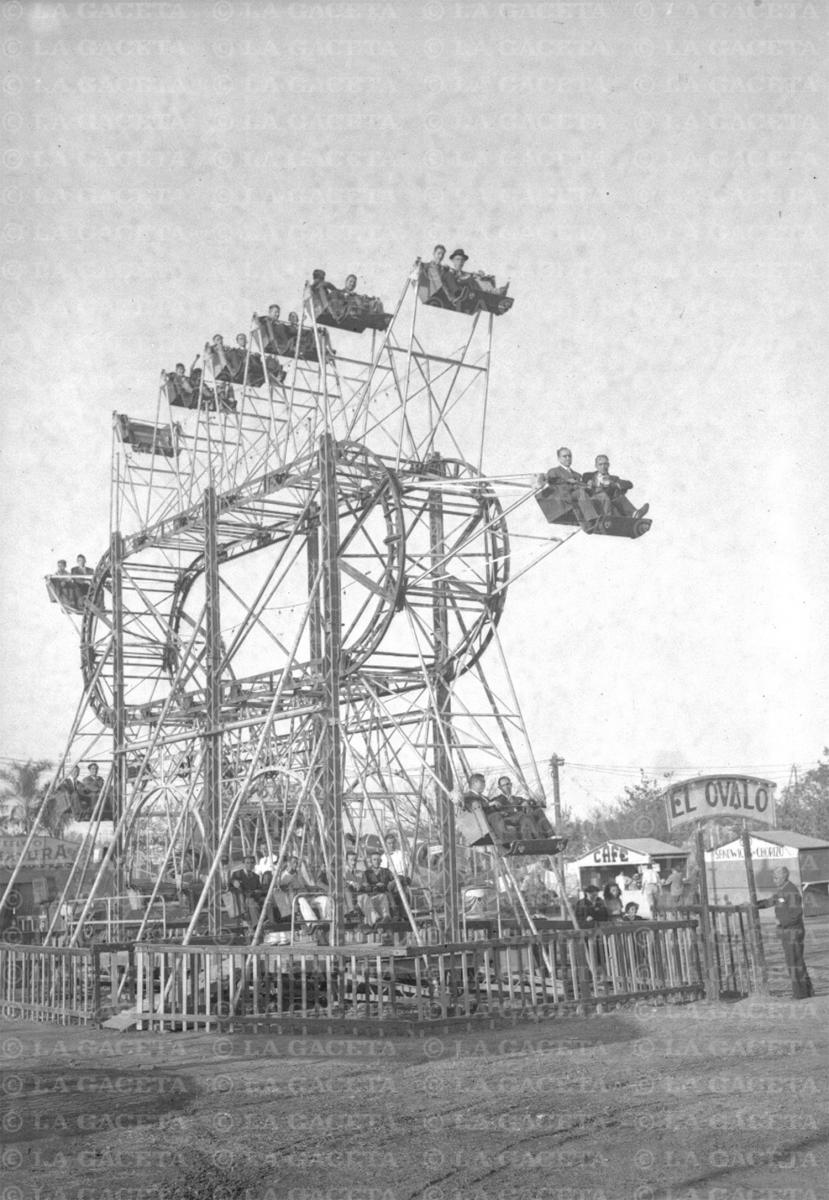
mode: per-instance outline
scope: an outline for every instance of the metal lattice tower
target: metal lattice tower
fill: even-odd
[[[384,327],[357,333],[321,325],[307,286],[294,356],[268,369],[266,324],[253,320],[241,382],[227,384],[223,348],[206,353],[195,408],[182,408],[168,383],[163,383],[152,423],[115,415],[110,544],[94,571],[80,624],[84,688],[62,765],[96,754],[112,763],[62,900],[85,904],[78,927],[110,869],[119,895],[138,872],[158,889],[199,866],[207,881],[183,937],[220,928],[228,862],[243,849],[274,856],[277,871],[292,850],[311,855],[326,874],[332,903],[332,943],[343,940],[345,835],[393,829],[414,857],[416,846],[437,842],[444,853],[434,904],[447,938],[459,937],[459,886],[454,817],[456,796],[471,770],[512,771],[529,793],[544,794],[538,774],[524,778],[532,753],[499,638],[511,563],[506,514],[533,496],[524,485],[508,505],[482,470],[494,315],[449,313],[421,303],[416,263]],[[89,867],[102,843],[107,847],[90,890]]]

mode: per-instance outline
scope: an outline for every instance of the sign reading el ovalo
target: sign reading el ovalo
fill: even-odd
[[[774,783],[764,779],[738,775],[714,775],[697,777],[673,784],[663,793],[669,830],[687,821],[743,818],[755,820],[770,826],[775,826]]]

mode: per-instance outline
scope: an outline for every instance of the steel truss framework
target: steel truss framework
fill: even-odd
[[[71,937],[75,940],[112,870],[118,895],[141,879],[154,900],[169,882],[198,874],[203,885],[182,937],[221,929],[228,868],[244,850],[273,858],[275,883],[290,853],[301,853],[327,880],[332,942],[342,942],[346,906],[344,837],[394,831],[407,854],[407,875],[430,872],[428,906],[448,939],[460,936],[460,908],[454,804],[471,771],[514,774],[526,794],[544,795],[538,774],[524,778],[532,755],[498,631],[513,563],[506,516],[533,499],[532,488],[481,474],[494,317],[433,311],[417,299],[417,264],[400,291],[387,330],[358,334],[319,327],[306,289],[301,324],[312,331],[317,359],[283,359],[284,379],[247,384],[251,353],[265,354],[259,323],[253,322],[243,383],[233,385],[234,412],[203,401],[223,383],[208,356],[201,382],[202,402],[191,411],[174,406],[160,390],[154,426],[163,430],[167,452],[145,452],[123,435],[124,418],[115,419],[110,545],[96,567],[80,625],[84,687],[58,777],[74,762],[95,755],[111,763],[73,871],[50,920],[48,938],[60,937],[66,903],[81,909]],[[418,892],[403,892],[402,903],[416,939]],[[494,870],[504,888],[514,884],[508,865],[497,857]],[[105,844],[92,894],[85,872]],[[545,537],[536,562],[561,543]],[[252,939],[263,936],[264,908]],[[114,823],[102,820],[111,803]]]

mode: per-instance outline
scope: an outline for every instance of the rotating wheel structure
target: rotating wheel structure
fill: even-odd
[[[404,464],[399,471],[357,442],[336,444],[336,556],[341,584],[341,672],[354,678],[364,669],[386,676],[390,687],[407,686],[407,678],[438,666],[432,618],[437,601],[446,607],[446,634],[440,653],[440,669],[449,677],[470,669],[483,652],[502,613],[509,573],[509,540],[501,505],[492,487],[460,460],[435,459],[423,464]],[[271,472],[247,491],[219,496],[216,532],[219,550],[223,701],[229,712],[274,690],[284,669],[292,671],[285,695],[312,682],[319,671],[321,651],[305,624],[295,659],[287,663],[314,584],[319,590],[319,568],[325,549],[321,517],[323,490],[318,457],[311,457],[281,472]],[[126,539],[121,581],[125,704],[128,724],[155,723],[174,685],[171,719],[190,723],[202,713],[206,655],[204,508],[199,506]],[[95,681],[94,672],[113,626],[111,560],[107,552],[94,574],[82,628],[82,665],[94,708],[105,725],[114,722],[115,692],[111,653]]]
[[[223,659],[223,699],[235,705],[259,690],[271,693],[286,665],[323,553],[320,513],[322,490],[318,460],[313,457],[280,472],[271,472],[252,489],[220,497],[217,524],[221,580],[220,597]],[[122,577],[122,614],[127,721],[139,724],[156,721],[175,681],[176,695],[173,707],[179,720],[197,718],[202,701],[206,631],[204,618],[205,518],[200,506],[126,540]],[[338,535],[336,553],[342,579],[342,670],[355,671],[373,654],[394,616],[404,578],[404,515],[397,476],[381,459],[357,443],[339,443],[336,462]],[[113,625],[111,565],[109,553],[98,564],[82,629],[82,667],[94,708],[104,724],[113,724],[115,695],[111,656],[93,684],[94,672]],[[319,647],[314,645],[306,622],[286,691],[306,683],[318,667]]]

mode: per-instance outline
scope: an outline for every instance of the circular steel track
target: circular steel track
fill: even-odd
[[[356,442],[336,446],[338,532],[335,545],[342,594],[341,672],[345,686],[358,689],[361,672],[371,673],[373,685],[389,692],[411,687],[427,668],[450,678],[470,669],[482,655],[503,612],[509,572],[509,540],[504,516],[495,490],[462,460],[440,459],[395,467]],[[203,645],[199,601],[204,582],[203,515],[200,505],[125,539],[122,579],[126,720],[131,723],[157,723],[189,641],[193,638],[184,681],[170,707],[168,720],[189,723],[200,714],[202,684],[198,653]],[[240,492],[219,497],[218,535],[221,578],[244,556],[263,573],[293,562],[294,575],[277,594],[278,600],[291,585],[300,610],[307,599],[308,585],[323,552],[320,525],[320,478],[317,458],[312,457],[270,474]],[[112,627],[111,555],[106,553],[94,571],[81,631],[83,676],[96,714],[107,726],[114,723],[113,657],[94,676]],[[224,689],[238,706],[246,697],[271,695],[282,674],[292,633],[283,629],[267,653],[280,660],[270,666],[260,654],[253,669],[245,669],[239,630],[265,625],[266,608],[252,594],[242,620],[222,634],[230,668]],[[296,680],[285,687],[286,702],[319,666],[310,646],[291,667]],[[445,612],[445,636],[439,648],[433,632],[437,603]]]

